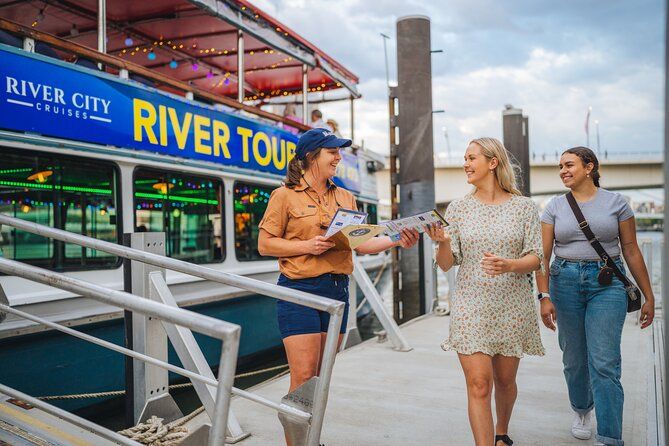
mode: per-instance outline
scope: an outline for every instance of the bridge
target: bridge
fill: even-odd
[[[643,153],[632,153],[615,154],[600,160],[601,186],[610,190],[642,189],[659,188],[664,187],[663,168],[663,157],[661,152],[655,152]],[[466,181],[462,166],[462,159],[439,159],[435,159],[435,197],[437,205],[444,205],[455,199],[466,195],[472,188]],[[566,189],[562,184],[558,174],[558,159],[555,155],[548,157],[544,155],[537,157],[531,162],[530,179],[531,195],[550,195],[564,193]],[[376,173],[379,197],[382,205],[389,205],[389,170],[386,168]]]

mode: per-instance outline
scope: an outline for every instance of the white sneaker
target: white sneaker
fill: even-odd
[[[598,441],[595,441],[594,446],[606,446],[605,444]]]
[[[578,439],[585,440],[590,439],[592,435],[592,429],[591,412],[586,413],[588,414],[583,415],[576,413],[575,414],[571,430],[573,436]]]

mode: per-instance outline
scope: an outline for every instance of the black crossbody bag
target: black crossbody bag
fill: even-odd
[[[613,274],[624,284],[627,295],[627,312],[632,312],[640,310],[641,306],[641,293],[638,287],[628,279],[625,275],[610,258],[595,235],[592,231],[572,193],[565,194],[568,202],[578,222],[580,228],[593,248],[605,263],[598,276],[599,283],[603,285],[608,285],[612,283]]]

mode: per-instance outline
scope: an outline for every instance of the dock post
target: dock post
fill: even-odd
[[[502,113],[503,119],[503,142],[505,147],[513,156],[520,170],[518,177],[519,183],[519,188],[523,195],[530,196],[530,163],[529,140],[528,117],[523,115],[522,109],[515,108],[508,103]]]
[[[391,165],[391,196],[395,197],[392,210],[394,218],[408,216],[434,208],[435,204],[434,179],[433,125],[430,31],[430,19],[426,16],[411,15],[399,18],[397,22],[397,48],[398,88],[391,88],[391,115],[396,113],[393,96],[399,105],[399,113],[391,117]],[[427,275],[435,274],[431,262],[426,262],[426,246],[422,240],[417,246],[394,253],[393,272],[394,285],[393,289],[394,317],[400,323],[413,319],[431,310],[426,303],[433,294],[426,284],[434,284],[435,280],[426,280]],[[397,197],[397,186],[399,186],[399,197]]]

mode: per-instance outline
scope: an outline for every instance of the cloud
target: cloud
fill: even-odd
[[[664,4],[659,0],[593,2],[533,0],[502,2],[494,0],[456,0],[429,2],[414,0],[386,0],[375,2],[360,0],[327,1],[323,0],[258,0],[255,4],[270,13],[360,76],[359,90],[364,97],[356,102],[355,139],[378,151],[388,152],[388,123],[382,31],[393,38],[388,42],[391,79],[395,79],[395,23],[398,17],[409,14],[425,14],[431,18],[431,48],[444,50],[444,54],[435,54],[432,60],[434,109],[445,109],[445,113],[434,115],[434,151],[446,151],[443,127],[447,129],[454,154],[462,150],[470,138],[483,135],[501,137],[501,112],[505,104],[511,103],[529,116],[531,150],[541,153],[585,143],[584,122],[587,107],[592,105],[591,142],[594,146],[594,120],[599,119],[602,148],[610,151],[660,151],[663,145]],[[349,106],[347,102],[322,104],[325,116],[337,118],[345,134],[349,129]]]

